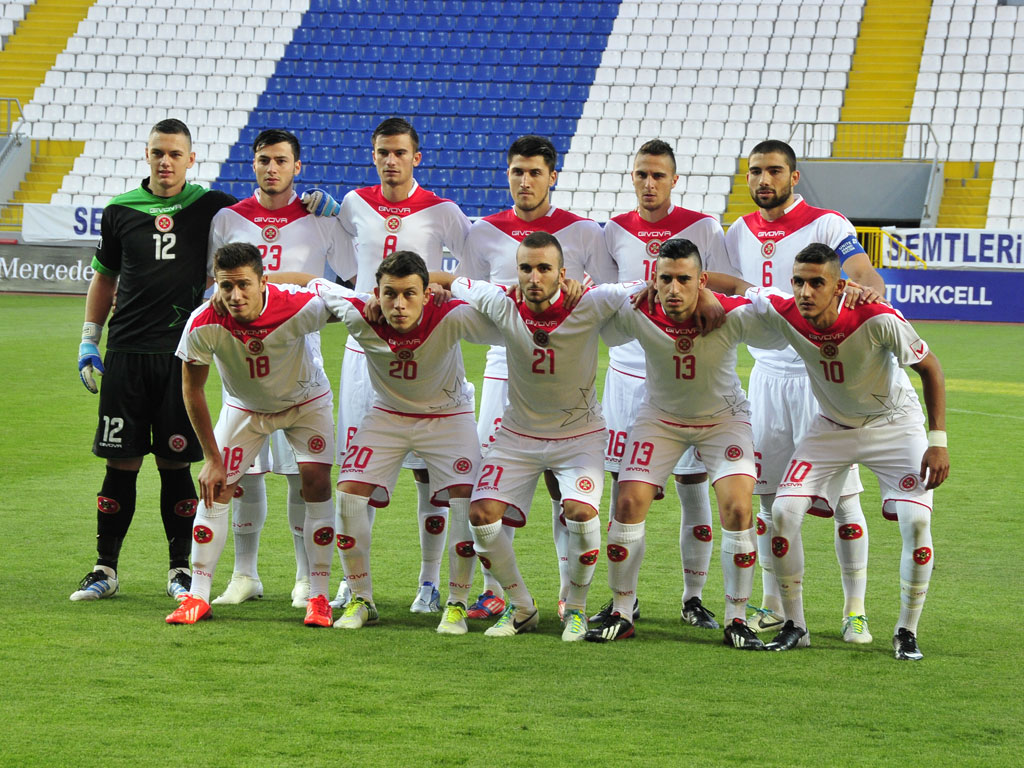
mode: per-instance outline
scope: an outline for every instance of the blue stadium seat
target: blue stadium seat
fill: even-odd
[[[485,207],[498,211],[510,207],[510,202],[509,193],[506,187],[501,189],[487,189],[485,192]]]
[[[468,188],[471,184],[472,178],[472,174],[470,170],[464,167],[452,169],[450,185],[459,188]]]
[[[332,45],[337,46],[347,46],[351,44],[354,36],[352,27],[347,26],[340,26],[335,28],[332,34]],[[333,57],[331,58],[337,58],[337,51]]]
[[[461,206],[467,215],[480,215],[480,209],[485,208],[485,202],[486,190],[469,188],[462,188],[457,190],[461,200]]]

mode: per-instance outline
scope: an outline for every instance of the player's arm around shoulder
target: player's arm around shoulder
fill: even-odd
[[[760,349],[773,349],[778,350],[785,349],[789,344],[788,340],[766,321],[764,312],[756,306],[752,300],[747,299],[747,303],[742,304],[730,312],[728,316],[731,327],[735,329],[737,340]]]
[[[922,459],[920,478],[926,482],[926,489],[936,488],[947,479],[950,469],[950,464],[945,427],[946,398],[944,373],[937,357],[930,350],[920,362],[911,365],[921,378],[928,423],[928,447]]]

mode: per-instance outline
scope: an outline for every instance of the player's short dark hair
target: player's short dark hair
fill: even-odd
[[[703,262],[698,248],[695,243],[685,238],[671,238],[662,244],[658,255],[658,259],[663,258],[674,260],[686,258],[692,258],[696,263],[699,270],[703,270]]]
[[[295,160],[300,160],[300,143],[298,139],[295,135],[288,131],[280,129],[268,129],[261,132],[254,141],[252,147],[254,155],[260,150],[265,147],[280,143],[287,143],[291,146]]]
[[[673,172],[676,167],[676,161],[673,149],[667,142],[659,139],[654,139],[646,142],[637,150],[637,155],[667,156],[672,161]]]
[[[528,235],[522,242],[520,247],[535,249],[545,248],[550,246],[554,246],[558,254],[558,266],[560,270],[564,265],[564,258],[562,248],[557,238],[553,235],[549,233],[541,231],[535,231]]]
[[[398,278],[406,277],[417,274],[422,280],[424,289],[429,285],[429,275],[423,258],[415,252],[408,250],[401,250],[393,253],[384,259],[380,264],[375,274],[375,281],[379,286],[382,276],[387,275]]]
[[[826,244],[822,243],[811,243],[798,252],[794,258],[794,263],[804,263],[830,265],[829,269],[839,274],[841,270],[840,265],[840,258],[837,252],[833,248]]]
[[[797,160],[795,152],[789,144],[780,140],[767,140],[759,143],[752,149],[749,155],[760,154],[778,153],[783,155],[786,159],[790,172],[796,170]]]
[[[537,135],[524,135],[515,140],[510,147],[507,154],[507,161],[510,165],[514,156],[531,157],[539,156],[543,158],[550,171],[554,171],[558,158],[557,151],[550,139]]]
[[[190,131],[184,122],[175,118],[169,118],[158,122],[151,128],[150,135],[156,133],[173,135],[176,134],[185,136],[191,149],[192,139]]]
[[[402,118],[396,117],[391,117],[381,122],[374,130],[371,137],[371,146],[375,146],[376,140],[379,136],[387,136],[408,135],[413,145],[413,152],[419,152],[420,139],[417,132],[410,122]]]
[[[215,253],[213,261],[214,265],[214,271],[239,269],[247,266],[252,267],[258,277],[263,275],[263,263],[261,254],[257,247],[249,243],[235,242],[221,246]]]

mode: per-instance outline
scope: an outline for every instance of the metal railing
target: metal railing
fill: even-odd
[[[890,232],[876,227],[856,227],[858,238],[875,268],[918,269],[927,269],[927,265],[915,252],[910,249]]]
[[[935,162],[940,144],[929,123],[863,122],[842,122],[838,123],[795,123],[789,142],[802,159],[867,160],[898,162]]]

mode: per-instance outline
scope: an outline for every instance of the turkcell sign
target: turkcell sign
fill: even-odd
[[[955,229],[893,229],[888,231],[931,268],[976,270],[981,269],[1010,270],[1024,270],[1024,232],[1010,231]],[[895,245],[891,244],[883,257],[883,263],[904,262],[907,257],[898,253]]]
[[[880,269],[880,273],[886,283],[886,298],[910,320],[956,320],[998,322],[1024,322],[1024,272],[1007,272],[922,269]]]

